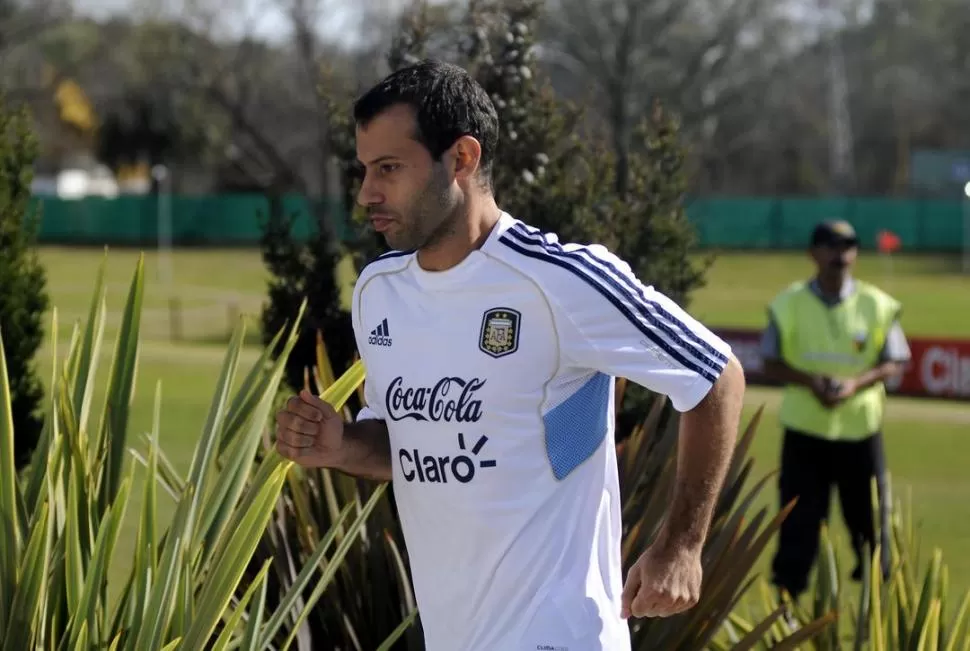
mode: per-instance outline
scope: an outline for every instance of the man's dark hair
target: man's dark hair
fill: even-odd
[[[466,135],[476,138],[481,145],[480,172],[487,187],[491,186],[491,172],[499,137],[499,122],[495,107],[485,91],[465,69],[455,65],[428,59],[396,71],[385,78],[359,98],[354,104],[354,118],[357,125],[365,126],[373,119],[393,106],[403,104],[412,108],[416,115],[417,132],[413,137],[429,150],[433,160],[438,161],[442,155],[459,138]]]

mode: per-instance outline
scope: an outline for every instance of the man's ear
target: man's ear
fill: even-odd
[[[811,261],[816,265],[820,265],[821,263],[820,251],[818,246],[812,246],[808,251],[808,256]]]
[[[452,171],[455,175],[456,180],[470,182],[479,170],[481,158],[481,146],[478,140],[471,136],[466,135],[459,138],[454,144],[452,148],[454,153],[454,166]]]

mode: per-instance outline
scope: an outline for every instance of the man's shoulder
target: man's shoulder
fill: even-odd
[[[855,281],[858,292],[875,300],[893,304],[898,304],[899,301],[887,291],[868,281],[857,279]]]
[[[630,265],[607,247],[598,243],[584,243],[561,240],[557,233],[543,230],[520,220],[512,219],[505,225],[492,250],[493,254],[507,264],[530,278],[547,294],[553,295],[565,301],[583,294],[583,288],[621,284],[627,284],[634,279]]]
[[[891,321],[896,320],[900,315],[902,308],[902,303],[888,292],[869,282],[856,280],[857,293],[872,305],[877,314],[881,314],[883,319]]]
[[[785,307],[793,300],[808,292],[809,284],[806,280],[798,280],[792,282],[776,294],[770,304],[772,311],[776,311]]]
[[[364,263],[359,274],[361,277],[365,274],[379,273],[385,271],[392,270],[406,266],[414,252],[409,250],[403,251],[391,250],[377,256]]]
[[[372,259],[363,265],[357,274],[353,290],[352,311],[356,311],[357,303],[362,291],[370,280],[382,274],[398,272],[407,266],[413,255],[412,251],[389,251]]]
[[[376,275],[384,273],[392,273],[400,270],[407,266],[413,255],[413,251],[397,251],[393,250],[384,253],[370,260],[364,264],[358,273],[356,283],[357,290],[368,280]]]

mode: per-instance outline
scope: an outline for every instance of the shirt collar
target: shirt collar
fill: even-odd
[[[853,278],[850,276],[844,282],[837,300],[844,300],[850,296],[855,292],[856,284]],[[818,282],[817,278],[813,278],[810,283],[810,288],[815,294],[821,298],[831,300],[832,297],[825,295]]]

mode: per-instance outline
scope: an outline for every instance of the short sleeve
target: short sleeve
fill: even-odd
[[[769,312],[768,323],[762,334],[760,341],[760,352],[763,359],[768,360],[778,360],[782,358],[781,352],[780,333],[776,322],[773,316]]]
[[[376,395],[371,388],[371,383],[365,381],[364,389],[366,405],[359,411],[356,417],[356,421],[369,420],[387,420],[382,406],[379,400],[379,396]]]
[[[370,420],[387,420],[383,405],[380,400],[380,396],[373,388],[373,384],[367,380],[366,375],[367,360],[366,355],[367,348],[364,344],[366,340],[366,334],[361,326],[360,311],[360,303],[362,299],[360,290],[361,286],[360,278],[353,292],[351,311],[351,316],[357,349],[364,363],[365,369],[364,396],[366,404],[356,415],[355,421]]]
[[[561,353],[567,364],[627,379],[655,392],[667,395],[677,411],[688,411],[697,405],[708,392],[723,371],[731,354],[730,346],[664,294],[640,282],[627,263],[600,245],[588,246],[566,245],[571,264],[561,266],[570,274],[560,274],[553,292],[559,310]]]
[[[885,342],[880,355],[880,362],[908,362],[911,358],[911,351],[905,334],[899,321],[895,320],[890,328]]]

